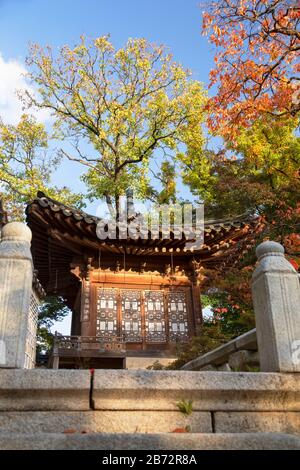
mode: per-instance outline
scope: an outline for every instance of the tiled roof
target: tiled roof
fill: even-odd
[[[37,202],[42,208],[48,208],[55,213],[61,212],[64,216],[73,218],[75,222],[82,221],[89,225],[96,225],[101,219],[95,216],[88,214],[82,210],[70,207],[45,195],[45,194],[39,191],[36,198],[28,207],[29,207]],[[239,229],[254,221],[253,218],[246,214],[241,215],[241,216],[229,219],[223,219],[209,220],[205,221],[204,226],[205,233],[209,234],[212,232],[228,231],[234,229]]]
[[[186,251],[186,239],[171,237],[167,240],[162,237],[152,239],[148,230],[148,238],[105,240],[101,240],[97,237],[96,228],[100,219],[83,211],[69,207],[49,197],[42,193],[38,193],[36,199],[28,205],[26,211],[28,224],[32,231],[32,250],[34,265],[38,272],[39,279],[47,293],[55,292],[66,297],[70,305],[74,304],[78,286],[78,278],[71,272],[74,267],[86,262],[88,258],[93,259],[97,266],[101,252],[101,266],[114,269],[118,261],[122,266],[126,256],[126,262],[130,261],[134,269],[139,269],[140,264],[146,262],[149,270],[164,269],[174,256],[174,266],[179,265],[189,269],[194,260],[202,266],[209,269],[225,269],[228,264],[232,263],[255,243],[253,235],[259,225],[259,220],[245,216],[227,220],[206,220],[204,231],[204,242],[202,246],[193,251]]]

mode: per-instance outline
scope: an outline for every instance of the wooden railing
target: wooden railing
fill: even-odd
[[[54,344],[53,351],[54,355],[59,353],[59,351],[64,350],[85,351],[89,350],[93,350],[99,352],[117,352],[121,353],[126,351],[126,344],[123,339],[123,338],[111,336],[103,336],[99,337],[91,336],[68,336],[58,335],[56,332],[54,339]]]

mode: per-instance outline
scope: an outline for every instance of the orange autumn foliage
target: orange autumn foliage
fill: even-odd
[[[203,14],[203,33],[209,35],[209,40],[216,47],[215,66],[210,75],[210,85],[218,87],[216,96],[211,98],[208,105],[210,113],[209,124],[211,130],[220,134],[227,139],[234,140],[241,127],[248,127],[264,114],[296,116],[300,110],[300,89],[299,80],[300,64],[299,60],[300,38],[299,26],[300,22],[300,8],[298,0],[219,0],[206,3],[206,10]]]

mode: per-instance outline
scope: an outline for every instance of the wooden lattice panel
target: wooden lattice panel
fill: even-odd
[[[36,349],[37,335],[36,337],[38,319],[39,307],[39,302],[36,296],[32,292],[30,300],[28,320],[27,329],[26,343],[25,350],[25,358],[24,369],[30,369],[35,367],[36,355]]]
[[[142,328],[141,305],[141,290],[127,290],[121,290],[121,300],[122,322],[121,329],[122,327],[122,336],[126,342],[142,342]]]
[[[109,340],[115,338],[117,335],[117,289],[102,288],[98,287],[97,290],[97,314],[96,335],[101,338]]]
[[[166,332],[164,304],[164,296],[163,292],[159,291],[145,291],[145,319],[146,341],[149,342],[166,342]]]
[[[188,323],[188,318],[187,309],[186,296],[185,292],[181,291],[173,291],[168,293],[168,305],[169,327],[169,335],[170,341],[184,341],[188,340],[189,336]]]

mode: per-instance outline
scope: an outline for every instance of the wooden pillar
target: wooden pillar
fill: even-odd
[[[194,259],[190,261],[190,268],[192,268],[192,275],[191,273],[190,278],[192,285],[192,289],[191,287],[192,292],[193,312],[194,323],[195,333],[203,321],[202,311],[201,298],[201,273],[202,269],[201,264]]]
[[[73,336],[79,336],[81,333],[81,327],[80,322],[81,318],[81,303],[82,285],[80,285],[72,311],[71,334]]]
[[[91,292],[91,281],[90,276],[91,278],[92,262],[92,258],[88,258],[87,263],[86,269],[85,276],[82,281],[81,304],[81,336],[91,336],[92,305]]]
[[[202,314],[202,308],[200,294],[201,296],[201,290],[199,281],[197,277],[192,280],[192,298],[193,304],[194,324],[195,330],[196,332],[198,328],[202,323],[203,319]]]

